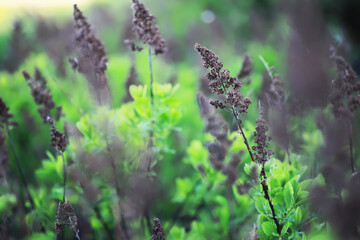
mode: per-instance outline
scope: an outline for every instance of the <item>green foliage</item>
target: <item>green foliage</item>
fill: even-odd
[[[11,128],[15,151],[21,163],[30,193],[34,201],[32,208],[9,147],[9,180],[0,186],[0,221],[8,220],[6,227],[20,239],[20,234],[26,235],[25,239],[54,239],[57,208],[63,196],[63,161],[50,145],[50,126],[43,124],[22,73],[22,69],[32,74],[37,66],[46,78],[48,88],[56,105],[61,106],[65,115],[55,124],[59,130],[68,134],[69,144],[64,155],[67,166],[67,200],[72,204],[81,228],[80,235],[87,230],[84,239],[111,239],[108,234],[119,234],[119,226],[126,225],[133,239],[151,239],[151,219],[159,216],[166,232],[166,239],[248,239],[257,237],[261,239],[336,239],[336,230],[323,215],[311,209],[309,199],[311,188],[321,186],[332,191],[330,196],[345,202],[351,198],[351,191],[343,188],[334,190],[326,174],[319,173],[323,166],[332,164],[336,154],[323,155],[331,135],[319,127],[321,117],[330,118],[330,108],[305,110],[301,114],[291,115],[286,119],[291,137],[289,153],[274,141],[270,145],[276,154],[265,165],[270,200],[280,226],[278,231],[269,202],[265,197],[260,178],[260,166],[252,162],[232,115],[226,111],[218,112],[228,125],[227,140],[228,144],[222,166],[219,170],[210,159],[209,143],[219,143],[205,128],[206,122],[202,119],[196,96],[199,91],[210,97],[207,86],[199,81],[201,75],[191,45],[196,41],[221,53],[220,59],[235,77],[239,71],[246,50],[253,60],[253,72],[250,79],[243,79],[241,93],[253,100],[248,113],[241,122],[251,148],[254,144],[253,134],[258,116],[257,101],[264,96],[264,67],[259,54],[281,74],[281,81],[287,77],[288,39],[292,34],[287,17],[278,13],[279,1],[251,1],[185,0],[173,1],[146,2],[157,17],[161,31],[169,46],[169,54],[153,57],[154,93],[154,105],[150,96],[148,51],[128,53],[120,43],[129,36],[127,18],[128,7],[125,2],[108,3],[112,12],[120,16],[114,19],[99,5],[89,17],[106,47],[109,61],[106,73],[112,102],[107,106],[98,106],[87,81],[82,75],[73,71],[65,60],[66,76],[59,76],[56,61],[43,52],[43,46],[35,41],[32,53],[13,75],[3,71],[4,54],[0,54],[0,97],[7,103],[19,126]],[[9,33],[0,32],[0,52],[5,53],[9,47]],[[25,23],[26,32],[33,41],[37,38],[36,25],[32,20]],[[127,89],[125,83],[133,64],[137,74],[136,83]],[[236,180],[229,184],[229,166],[234,158],[239,158],[239,163],[232,169]],[[204,14],[215,15],[214,23],[204,23]],[[128,91],[134,100],[125,103],[121,102]],[[285,82],[285,98],[291,100],[287,87],[292,84]],[[71,239],[73,232],[67,228],[64,239]],[[138,178],[144,178],[155,185],[146,185],[147,181],[138,183]],[[354,150],[358,149],[359,141],[354,136]],[[355,163],[359,162],[358,152],[354,151]],[[286,112],[296,107],[289,103]],[[7,148],[10,141],[5,133]],[[358,130],[354,123],[354,133]]]
[[[259,214],[258,223],[259,230],[256,232],[265,239],[275,239],[279,237],[287,239],[301,239],[305,236],[302,230],[304,224],[313,220],[309,215],[307,196],[312,185],[318,185],[324,183],[321,175],[314,179],[310,179],[299,181],[305,169],[295,161],[291,165],[288,161],[282,162],[278,160],[272,160],[267,164],[271,166],[267,172],[268,180],[267,178],[268,185],[270,189],[269,193],[273,203],[276,216],[281,226],[281,234],[279,235],[274,221],[268,200],[266,200],[260,190],[257,194],[255,205]],[[259,185],[258,189],[261,189]]]

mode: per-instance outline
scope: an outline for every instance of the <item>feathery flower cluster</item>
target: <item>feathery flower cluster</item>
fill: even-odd
[[[130,47],[131,51],[137,51],[139,52],[143,50],[143,47],[139,46],[134,43],[135,42],[129,39],[125,39],[124,42],[124,44]]]
[[[220,114],[216,114],[213,110],[209,108],[208,100],[202,93],[198,93],[197,98],[198,104],[200,108],[202,118],[204,119],[205,126],[204,131],[209,132],[216,140],[215,142],[207,143],[206,145],[209,152],[209,159],[215,169],[220,170],[223,168],[224,160],[227,153],[228,149],[231,144],[227,137],[228,133],[228,127],[225,120]]]
[[[272,84],[271,85],[270,90],[276,97],[279,101],[284,98],[285,94],[284,89],[284,83],[280,81],[280,76],[279,74],[275,74],[273,78]]]
[[[4,128],[4,126],[16,126],[18,122],[12,121],[9,120],[14,116],[8,112],[9,108],[3,100],[4,99],[0,98],[0,185],[6,184],[7,182],[7,170],[9,167],[8,156],[7,147],[5,141],[6,140],[5,136],[1,130],[1,128]]]
[[[335,56],[334,58],[337,69],[338,77],[333,81],[333,85],[335,89],[330,99],[332,106],[332,112],[336,118],[351,118],[354,111],[360,108],[360,82],[356,82],[357,77],[355,73],[349,64],[340,56]]]
[[[264,111],[262,107],[263,106],[259,106],[260,116],[260,118],[256,120],[257,123],[256,130],[254,133],[256,146],[252,146],[252,150],[256,152],[254,153],[256,162],[260,164],[265,162],[269,159],[272,154],[273,153],[271,149],[268,150],[269,142],[271,139],[271,137],[266,135],[269,129],[264,119],[263,118]]]
[[[7,147],[5,143],[5,136],[1,130],[0,132],[0,186],[3,185],[5,185],[7,182],[7,171],[9,167],[8,154]]]
[[[36,30],[36,41],[41,45],[52,60],[56,66],[56,70],[62,77],[66,77],[66,71],[65,60],[68,55],[72,52],[73,48],[73,27],[70,21],[61,27],[56,24],[48,19],[40,18],[37,23]]]
[[[108,101],[109,96],[108,85],[107,77],[105,72],[106,72],[108,60],[106,56],[105,48],[103,44],[99,39],[95,37],[90,25],[79,9],[75,3],[73,16],[75,22],[74,26],[75,30],[75,39],[76,45],[77,59],[69,58],[69,61],[72,66],[73,70],[77,70],[79,72],[84,75],[87,80],[93,88],[97,97],[97,100],[101,103]]]
[[[161,223],[159,218],[154,218],[154,225],[152,231],[153,236],[152,234],[151,240],[166,240],[165,236],[165,232],[164,228]]]
[[[130,70],[130,72],[127,79],[125,83],[126,94],[123,99],[123,102],[126,103],[132,101],[133,99],[130,93],[129,89],[131,85],[138,85],[137,78],[138,78],[138,74],[136,72],[135,66],[133,63]]]
[[[243,79],[250,76],[252,72],[253,68],[253,63],[248,53],[247,52],[244,56],[244,61],[243,59],[242,67],[237,77],[239,79]]]
[[[55,108],[55,104],[52,97],[52,94],[49,93],[49,90],[46,85],[46,81],[39,70],[36,67],[35,72],[33,77],[29,76],[31,75],[25,71],[22,72],[24,77],[28,84],[30,88],[31,94],[36,104],[42,107],[38,107],[38,111],[43,120],[43,123],[48,123],[47,118],[52,115],[51,114],[51,110]],[[63,114],[62,113],[62,109],[61,107],[57,107],[56,120],[58,121]]]
[[[30,42],[25,35],[23,31],[23,27],[21,22],[19,21],[15,21],[14,24],[11,38],[10,43],[8,54],[5,59],[4,64],[4,68],[11,73],[14,73],[31,52],[31,45],[28,43]]]
[[[79,234],[78,236],[79,231],[77,225],[78,225],[78,221],[73,208],[71,204],[68,202],[61,203],[60,201],[57,211],[56,218],[57,216],[57,221],[55,225],[55,232],[57,236],[61,231],[63,231],[67,225],[72,230],[75,232],[77,239],[80,239]]]
[[[0,98],[0,127],[1,129],[4,125],[11,126],[16,126],[18,125],[17,122],[13,121],[9,121],[13,116],[13,114],[10,114],[9,111],[9,106],[8,108],[5,102],[4,102],[2,98]]]
[[[212,92],[218,95],[225,95],[225,100],[211,100],[209,103],[217,108],[225,109],[229,105],[235,110],[237,115],[248,112],[249,105],[251,104],[250,98],[244,96],[238,91],[241,87],[241,81],[236,79],[235,77],[231,77],[228,69],[222,70],[223,64],[219,59],[213,52],[197,43],[196,42],[195,48],[198,52],[202,58],[203,62],[203,66],[206,68],[210,68],[210,72],[206,75],[209,81],[209,86]],[[244,73],[249,71],[247,70],[243,70],[243,77],[248,76]],[[248,68],[249,63],[242,64],[247,68]]]
[[[158,27],[155,22],[156,17],[150,14],[148,9],[144,5],[137,0],[133,0],[133,7],[132,5],[133,11],[133,31],[138,38],[140,39],[143,44],[147,44],[153,47],[156,55],[161,54],[167,51],[166,43],[162,37]],[[134,45],[133,49],[139,51],[140,49],[135,47]]]
[[[213,166],[217,170],[221,170],[223,174],[227,176],[227,184],[232,185],[236,181],[237,177],[237,167],[241,160],[239,154],[233,155],[231,161],[227,164],[225,164],[225,158],[232,143],[228,138],[228,126],[224,118],[220,114],[216,114],[213,109],[210,109],[209,101],[202,93],[198,93],[197,98],[198,104],[200,108],[201,114],[205,124],[205,131],[210,133],[216,140],[216,141],[205,144],[209,152],[209,159]],[[199,170],[201,170],[203,166],[199,165]]]
[[[61,155],[66,149],[66,148],[68,141],[66,135],[58,130],[55,125],[53,119],[50,117],[48,117],[47,120],[51,126],[50,130],[51,132],[51,137],[50,144],[55,148],[59,155]]]

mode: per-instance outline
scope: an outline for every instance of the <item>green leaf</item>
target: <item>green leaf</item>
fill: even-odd
[[[251,173],[251,169],[250,165],[246,163],[244,167],[244,170],[247,175],[250,175]]]
[[[321,186],[325,186],[325,179],[322,174],[318,174],[318,175],[314,180],[314,184],[320,185]]]
[[[309,188],[313,181],[313,179],[309,179],[302,181],[299,185],[299,187],[298,185],[299,190],[307,190]]]
[[[256,233],[259,239],[268,239],[266,235],[263,230],[257,230]]]
[[[289,182],[285,185],[284,190],[284,197],[287,208],[291,208],[293,206],[294,202],[294,193],[293,188],[290,182]]]
[[[302,233],[302,240],[307,240],[307,238],[305,234],[306,233]]]
[[[281,184],[279,180],[280,179],[272,178],[269,183],[270,183],[270,187],[274,189],[274,188],[281,187]]]
[[[283,236],[287,233],[288,229],[291,225],[291,222],[289,222],[285,224],[282,228],[281,232],[281,236]]]
[[[266,214],[266,207],[267,203],[265,199],[261,196],[260,196],[256,198],[255,202],[255,206],[259,213],[264,214]]]
[[[276,226],[274,223],[270,222],[263,222],[262,224],[262,228],[264,232],[267,236],[272,236],[273,233],[277,233]]]
[[[296,213],[295,217],[296,215],[295,221],[295,225],[300,225],[302,218],[302,212],[300,208],[299,207],[296,209]]]
[[[303,205],[307,202],[307,199],[303,199],[301,200],[296,202],[296,204],[294,206],[295,208]]]
[[[16,197],[12,194],[7,194],[7,193],[0,196],[0,213],[3,213],[3,211],[9,210],[11,209],[14,204],[15,206],[16,201]]]

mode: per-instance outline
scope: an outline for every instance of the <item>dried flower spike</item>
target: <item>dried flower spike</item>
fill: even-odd
[[[129,39],[125,39],[124,42],[124,43],[127,47],[128,45],[132,52],[133,51],[137,51],[139,52],[143,50],[143,47],[139,46],[134,43],[135,42]]]
[[[252,146],[252,150],[256,152],[254,153],[256,162],[260,164],[266,162],[270,157],[272,153],[273,153],[271,149],[267,149],[269,145],[269,141],[271,140],[270,136],[266,136],[269,129],[264,119],[263,118],[264,110],[260,104],[259,103],[260,118],[256,120],[257,123],[256,130],[254,133],[256,146]]]
[[[68,141],[66,135],[58,130],[55,125],[53,119],[50,117],[48,117],[47,120],[51,126],[50,131],[51,129],[51,146],[53,146],[55,148],[59,155],[60,155],[64,152],[65,152]]]
[[[253,68],[253,63],[248,53],[246,53],[244,57],[243,64],[242,62],[242,67],[237,77],[238,79],[242,79],[250,76],[252,72]]]
[[[9,167],[8,154],[7,147],[5,143],[5,136],[1,130],[0,133],[0,186],[8,184],[7,183],[7,172]]]
[[[13,115],[9,113],[9,106],[8,108],[5,102],[4,102],[2,98],[0,98],[0,127],[1,129],[4,125],[11,126],[16,126],[18,125],[17,122],[13,121],[9,121],[13,116]]]
[[[343,58],[339,56],[335,56],[334,59],[336,64],[338,76],[335,80],[333,80],[334,91],[330,99],[332,106],[332,112],[334,116],[338,119],[344,119],[348,121],[346,123],[347,125],[349,141],[349,148],[351,168],[353,173],[355,172],[353,150],[353,139],[352,124],[353,112],[360,108],[360,83],[356,81],[357,77],[355,73],[351,67]]]
[[[154,48],[156,55],[164,53],[167,49],[165,41],[162,37],[158,27],[155,22],[156,17],[150,14],[148,9],[144,5],[137,0],[132,0],[133,4],[132,9],[133,7],[133,31],[143,44],[147,44]],[[137,47],[133,49],[138,50]]]
[[[110,96],[107,79],[106,72],[108,60],[106,56],[105,48],[102,42],[96,37],[92,30],[90,25],[79,9],[75,3],[73,16],[74,18],[75,37],[76,47],[77,59],[70,58],[69,61],[71,64],[73,69],[79,72],[84,75],[87,80],[91,85],[99,104],[103,104],[109,102]]]
[[[40,106],[38,109],[38,111],[43,120],[43,123],[47,123],[47,118],[52,115],[51,114],[51,110],[55,108],[55,104],[53,100],[52,96],[49,92],[49,90],[46,85],[46,81],[39,70],[39,69],[35,68],[35,72],[33,77],[28,73],[24,71],[22,73],[30,88],[31,94],[36,104]]]
[[[4,62],[4,69],[11,73],[14,73],[22,63],[29,55],[31,51],[31,44],[29,44],[29,40],[24,33],[22,24],[20,21],[16,20],[14,23],[11,39],[9,43],[9,50]]]
[[[206,146],[209,152],[209,159],[215,169],[218,170],[224,169],[225,167],[224,161],[229,148],[232,142],[227,138],[228,134],[228,126],[225,120],[221,115],[216,113],[213,109],[210,109],[209,100],[201,93],[197,93],[197,100],[201,111],[201,115],[205,124],[204,130],[212,135],[217,141],[207,143]]]
[[[340,56],[335,56],[334,58],[337,70],[338,76],[335,80],[333,80],[334,91],[330,99],[332,106],[332,111],[335,117],[341,119],[341,118],[346,119],[352,118],[353,112],[360,108],[360,83],[356,83],[357,76],[349,64]]]
[[[61,231],[63,231],[67,225],[70,229],[74,231],[78,240],[80,240],[78,226],[77,228],[78,221],[73,208],[69,202],[67,202],[61,203],[60,201],[57,211],[56,218],[57,216],[57,221],[55,225],[55,232],[57,236]]]
[[[210,72],[206,75],[209,81],[209,87],[213,93],[215,93],[218,95],[225,95],[225,100],[211,100],[210,104],[218,108],[224,109],[230,106],[229,109],[233,110],[237,116],[242,113],[247,113],[249,106],[251,102],[250,98],[244,96],[238,91],[241,87],[241,81],[235,78],[230,76],[230,73],[228,69],[222,70],[223,64],[219,59],[213,52],[197,43],[196,42],[195,48],[198,52],[202,58],[204,67],[206,68],[210,68]],[[247,60],[246,67],[247,69],[250,61],[251,60]],[[247,76],[247,74],[250,74],[248,69],[246,75],[244,72],[242,76]]]
[[[152,235],[151,239],[154,240],[163,240],[167,239],[165,237],[165,231],[161,223],[159,218],[154,218],[154,226],[152,230],[153,235]]]
[[[138,75],[136,71],[134,63],[133,63],[131,67],[130,72],[125,83],[126,94],[123,99],[122,101],[125,103],[132,101],[133,101],[133,99],[130,93],[130,86],[133,85],[138,85],[138,80],[137,82]]]

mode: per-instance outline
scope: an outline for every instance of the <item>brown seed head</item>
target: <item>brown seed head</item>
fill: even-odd
[[[60,201],[57,211],[56,218],[57,216],[57,221],[55,225],[55,231],[56,235],[57,235],[67,227],[67,226],[76,233],[76,236],[79,240],[78,233],[79,231],[77,225],[78,225],[78,221],[73,208],[69,202],[67,202],[61,203]]]
[[[195,45],[195,49],[200,55],[203,61],[204,68],[210,68],[210,70],[206,76],[209,81],[209,87],[213,93],[215,93],[218,95],[225,95],[225,100],[211,100],[209,103],[217,108],[225,109],[227,108],[235,110],[236,114],[244,113],[248,113],[248,108],[251,103],[250,98],[244,96],[238,91],[241,87],[241,81],[235,78],[230,76],[230,71],[227,69],[222,70],[223,64],[219,59],[213,52],[197,43]],[[249,64],[251,64],[246,62],[247,74],[250,74],[249,69]],[[247,76],[244,72],[243,76]],[[248,62],[251,60],[247,60]]]
[[[248,53],[246,53],[244,57],[243,64],[242,62],[242,67],[237,77],[238,79],[242,79],[251,75],[253,68],[253,62],[250,57]]]
[[[132,5],[133,11],[133,31],[136,35],[141,41],[142,43],[147,44],[155,48],[155,54],[161,54],[167,51],[166,43],[162,37],[158,27],[155,22],[156,17],[150,14],[148,9],[141,3],[137,0],[133,0],[133,7]],[[137,51],[139,49],[133,48]]]
[[[165,235],[165,231],[161,223],[159,218],[154,218],[154,225],[152,230],[152,234],[153,234],[151,238],[153,240],[166,240]]]
[[[51,133],[51,141],[50,139],[51,146],[53,146],[55,148],[59,155],[65,152],[68,141],[66,135],[58,130],[55,125],[53,119],[50,117],[48,117],[47,120],[50,123],[51,127],[50,129]]]
[[[272,139],[266,134],[269,130],[268,126],[263,118],[263,110],[262,106],[259,106],[260,116],[260,118],[256,120],[257,123],[256,130],[254,133],[256,146],[252,147],[253,151],[255,151],[254,156],[255,154],[255,161],[258,163],[262,163],[267,161],[273,153],[271,149],[267,149],[269,145],[269,141]]]
[[[9,113],[9,108],[0,96],[0,128],[1,128],[5,125],[12,126],[16,126],[18,125],[17,122],[13,121],[9,121],[13,116],[13,115]]]
[[[87,80],[92,86],[97,98],[98,102],[102,104],[109,101],[108,81],[107,80],[106,72],[108,60],[106,56],[105,48],[102,42],[97,38],[92,30],[90,25],[87,20],[79,9],[75,3],[74,8],[74,12],[73,16],[74,20],[75,36],[77,59],[70,58],[69,61],[71,64],[73,69],[78,71],[85,76]]]
[[[360,108],[360,85],[356,81],[357,77],[355,73],[349,64],[340,56],[335,56],[334,58],[337,70],[338,76],[332,83],[333,83],[334,90],[330,98],[330,101],[332,105],[332,111],[335,117],[339,119],[344,118],[352,118],[353,112]]]
[[[47,118],[52,115],[51,114],[51,110],[55,108],[55,104],[53,100],[52,96],[49,92],[49,90],[46,85],[46,81],[39,70],[39,69],[35,68],[34,76],[33,77],[28,73],[24,71],[22,73],[30,88],[31,94],[36,104],[39,105],[38,111],[43,120],[43,123],[47,123]]]

